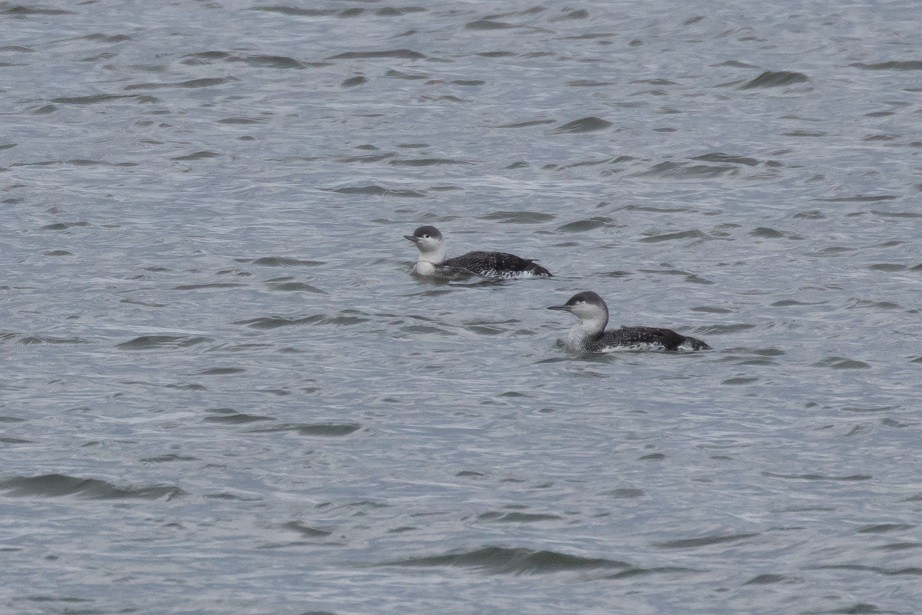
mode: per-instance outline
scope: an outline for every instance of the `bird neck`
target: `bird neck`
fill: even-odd
[[[447,248],[444,242],[433,249],[425,252],[421,251],[419,256],[418,263],[429,263],[433,265],[438,265],[445,261],[447,256]]]

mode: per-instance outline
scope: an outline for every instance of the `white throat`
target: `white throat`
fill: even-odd
[[[573,326],[569,332],[566,342],[566,347],[572,351],[578,351],[584,349],[589,339],[598,334],[602,330],[597,323],[580,320],[577,324]]]
[[[429,249],[420,252],[419,261],[429,262],[435,264],[440,264],[446,260],[447,254],[447,248],[446,243],[443,241]]]
[[[569,333],[567,338],[566,345],[571,351],[578,351],[584,349],[588,341],[592,338],[603,332],[608,320],[608,315],[604,310],[598,309],[588,309],[582,308],[576,314],[579,320],[572,328]]]

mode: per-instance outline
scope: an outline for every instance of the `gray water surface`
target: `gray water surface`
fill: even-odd
[[[3,212],[0,341],[0,611],[12,613],[702,613],[919,613],[922,568],[920,427],[922,306],[922,22],[914,2],[580,2],[563,5],[481,0],[461,3],[215,1],[207,2],[0,2],[0,203]],[[608,300],[612,324],[665,326],[705,339],[715,350],[696,354],[622,353],[601,357],[569,357],[558,343],[574,319],[545,308],[592,289]],[[450,255],[490,248],[539,259],[556,277],[508,282],[424,282],[408,275],[417,251],[403,236],[422,224],[436,224],[448,238]]]

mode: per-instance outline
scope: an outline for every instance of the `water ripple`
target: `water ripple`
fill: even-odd
[[[355,51],[345,52],[331,56],[327,59],[423,59],[427,56],[421,53],[407,49],[396,49],[392,50],[364,51]]]
[[[597,117],[590,116],[565,123],[552,131],[556,133],[579,133],[594,132],[606,129],[610,127],[612,123]]]
[[[13,496],[26,497],[30,496],[55,497],[74,495],[89,499],[170,499],[187,494],[181,488],[169,486],[157,486],[121,488],[100,479],[83,479],[61,474],[47,474],[38,476],[18,477],[0,480],[0,490],[7,491]]]
[[[148,350],[164,348],[182,348],[206,342],[214,341],[210,338],[201,336],[181,336],[159,335],[149,335],[138,337],[126,342],[120,343],[115,347],[126,350]]]
[[[372,184],[363,186],[352,186],[332,189],[328,189],[329,191],[341,194],[353,194],[377,196],[385,196],[419,198],[427,196],[425,192],[416,190],[387,188],[379,185]]]
[[[314,424],[306,423],[291,423],[256,429],[251,430],[252,433],[263,433],[292,432],[299,435],[310,436],[343,437],[351,434],[359,430],[362,426],[357,423],[318,423]]]
[[[742,85],[740,89],[768,88],[785,86],[809,81],[808,77],[802,73],[789,71],[766,71],[755,78]]]
[[[745,540],[760,535],[757,533],[745,533],[747,534],[725,535],[719,535],[696,538],[680,539],[656,543],[654,546],[665,549],[691,549]]]
[[[853,63],[850,66],[868,70],[898,70],[902,71],[915,70],[922,70],[922,61],[916,60],[912,60],[908,61],[889,61],[885,62],[868,64],[862,63]]]
[[[589,558],[545,550],[537,551],[525,548],[509,548],[494,546],[490,546],[471,551],[456,551],[441,555],[408,558],[381,564],[387,566],[428,567],[438,567],[445,566],[473,568],[495,574],[538,574],[599,569],[630,568],[629,564],[619,561],[600,558]]]

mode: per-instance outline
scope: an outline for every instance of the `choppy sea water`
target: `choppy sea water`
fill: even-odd
[[[3,211],[0,406],[0,611],[12,613],[803,613],[918,613],[922,571],[920,427],[922,304],[921,20],[912,2],[748,3],[586,2],[564,5],[485,1],[407,5],[382,2],[0,2],[0,202]],[[602,357],[569,357],[557,343],[573,322],[569,315],[544,310],[581,290],[595,290],[609,302],[613,324],[663,325],[705,339],[715,350],[696,354],[623,353]],[[500,283],[428,283],[408,275],[417,251],[402,237],[421,224],[435,224],[448,236],[450,254],[493,248],[540,260],[556,277]]]

